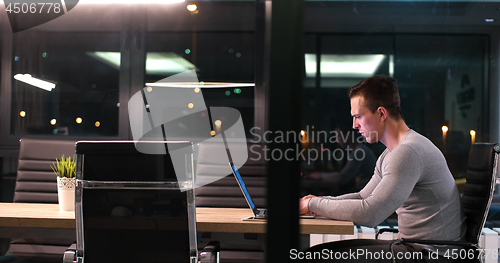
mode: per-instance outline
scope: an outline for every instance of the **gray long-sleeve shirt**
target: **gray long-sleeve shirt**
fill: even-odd
[[[356,224],[371,227],[378,225],[395,211],[398,216],[399,237],[408,238],[444,240],[462,240],[466,231],[465,219],[461,207],[459,195],[455,182],[447,166],[446,160],[440,151],[431,141],[411,129],[406,134],[398,146],[392,151],[385,150],[378,159],[372,179],[368,183],[360,192],[333,197],[313,197],[308,204],[311,212],[334,219],[352,221]]]

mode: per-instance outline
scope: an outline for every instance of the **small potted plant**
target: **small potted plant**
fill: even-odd
[[[51,165],[51,167],[57,176],[58,196],[59,210],[64,211],[74,211],[75,195],[75,185],[76,163],[76,159],[69,157],[65,158],[64,155],[59,159],[56,158],[56,162]]]

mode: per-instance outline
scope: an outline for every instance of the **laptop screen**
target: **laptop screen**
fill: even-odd
[[[231,165],[231,168],[236,178],[248,203],[250,207],[254,212],[255,210],[255,206],[246,187],[240,174],[239,173],[238,169],[233,165]]]

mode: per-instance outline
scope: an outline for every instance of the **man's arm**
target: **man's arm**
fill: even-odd
[[[404,203],[412,191],[422,172],[421,163],[413,149],[408,146],[402,145],[393,151],[391,156],[386,156],[384,163],[384,167],[377,166],[375,170],[375,174],[365,188],[359,192],[360,199],[351,199],[352,196],[341,196],[334,199],[311,197],[308,203],[308,207],[311,212],[334,219],[351,221],[361,225],[373,227],[377,225],[385,219]]]

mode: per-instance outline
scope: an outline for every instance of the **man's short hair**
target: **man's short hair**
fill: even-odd
[[[361,96],[364,100],[364,104],[373,114],[380,106],[386,108],[392,118],[398,121],[402,116],[399,93],[395,79],[385,76],[373,76],[362,81],[355,86],[349,89],[348,94],[350,99],[357,96]]]

